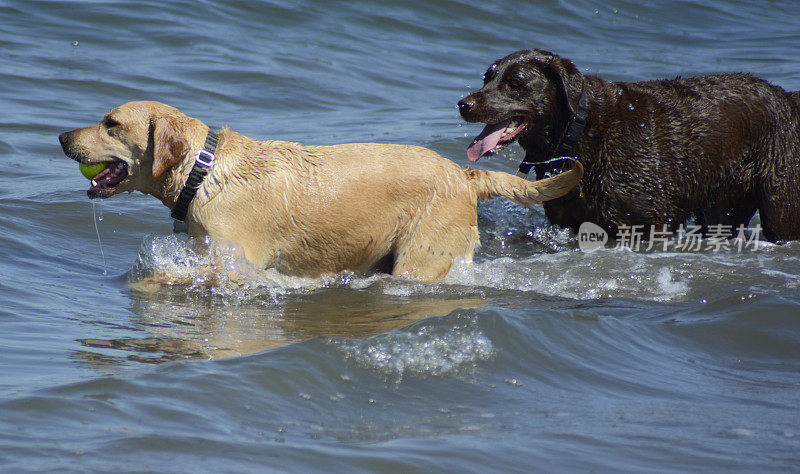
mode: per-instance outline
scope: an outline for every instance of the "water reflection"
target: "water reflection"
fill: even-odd
[[[428,317],[443,316],[460,309],[476,309],[485,306],[485,299],[476,296],[440,295],[386,295],[387,287],[398,283],[387,277],[363,290],[344,286],[301,291],[277,295],[268,288],[261,288],[261,294],[237,295],[241,299],[234,302],[229,296],[221,297],[213,289],[182,285],[164,285],[156,288],[150,281],[143,289],[135,286],[130,289],[131,309],[137,319],[131,322],[148,333],[147,337],[115,339],[81,339],[80,343],[91,350],[77,352],[77,358],[93,365],[105,365],[130,361],[157,363],[180,359],[218,359],[249,354],[317,337],[364,338],[391,331]]]

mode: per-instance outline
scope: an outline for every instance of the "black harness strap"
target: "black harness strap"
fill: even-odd
[[[215,154],[219,138],[219,129],[215,130],[209,129],[203,149],[198,154],[195,159],[194,165],[179,195],[175,205],[170,216],[178,221],[185,221],[189,206],[195,196],[200,185],[204,179],[215,160]]]
[[[588,108],[585,90],[581,92],[578,109],[571,119],[569,124],[559,145],[549,161],[537,163],[528,160],[528,154],[519,165],[518,172],[526,176],[535,165],[538,168],[546,165],[550,165],[548,170],[536,170],[542,172],[536,175],[542,175],[548,171],[553,171],[554,167],[551,164],[562,158],[574,158],[573,151],[586,127],[588,112]]]

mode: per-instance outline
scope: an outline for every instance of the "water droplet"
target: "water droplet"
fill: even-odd
[[[102,246],[101,237],[100,238],[99,228],[97,224],[97,220],[102,221],[102,204],[98,203],[97,205],[100,209],[100,217],[93,220],[94,226],[96,233],[100,250],[102,260],[103,264],[103,274],[104,276],[108,275],[107,270],[106,262]],[[96,217],[96,213],[97,209],[95,206],[95,200],[91,200],[92,204],[93,216]]]
[[[634,109],[634,108],[633,104],[628,104],[628,106],[629,110],[633,111]]]

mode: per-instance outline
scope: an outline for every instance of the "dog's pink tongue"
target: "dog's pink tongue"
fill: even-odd
[[[496,147],[499,142],[503,132],[511,122],[511,119],[499,123],[487,125],[479,135],[474,139],[472,143],[467,149],[467,154],[468,158],[471,162],[475,162],[487,153]]]

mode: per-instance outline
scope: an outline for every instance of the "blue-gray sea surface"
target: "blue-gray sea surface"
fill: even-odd
[[[789,90],[800,90],[800,11],[795,1],[497,1],[429,0],[424,2],[262,1],[3,1],[0,6],[0,465],[1,471],[186,472],[331,471],[335,472],[800,471],[800,243],[683,252],[616,249],[581,252],[572,233],[548,225],[540,208],[526,209],[496,199],[479,207],[483,246],[473,266],[459,265],[441,285],[427,285],[387,276],[338,275],[305,280],[253,268],[224,254],[229,270],[205,279],[205,262],[184,239],[173,236],[168,210],[150,196],[128,194],[92,204],[86,196],[87,182],[60,150],[57,134],[95,122],[110,108],[132,99],[159,99],[211,124],[227,125],[251,137],[321,144],[361,141],[422,145],[466,166],[465,148],[481,126],[461,123],[455,103],[481,83],[481,74],[492,61],[519,49],[541,47],[571,58],[582,71],[614,80],[639,80],[726,71],[750,71]],[[514,145],[502,154],[479,162],[479,167],[512,172],[523,153]]]

